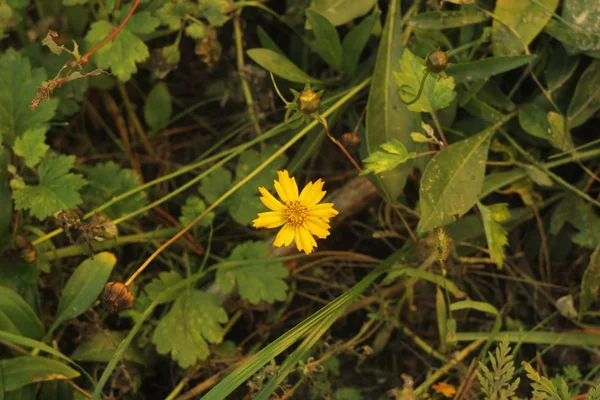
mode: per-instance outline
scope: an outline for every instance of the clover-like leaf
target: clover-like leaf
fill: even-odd
[[[285,300],[288,287],[283,279],[288,275],[288,272],[282,263],[266,263],[260,260],[268,254],[270,247],[266,242],[255,242],[249,241],[237,246],[233,251],[229,259],[231,261],[249,261],[242,265],[222,266],[217,271],[217,282],[223,291],[228,293],[232,291],[237,283],[238,290],[241,297],[253,304],[256,304],[263,300],[269,303]]]
[[[364,160],[365,168],[361,173],[361,175],[372,173],[379,173],[391,170],[396,167],[396,166],[416,157],[416,152],[411,152],[409,153],[404,145],[396,139],[394,139],[381,145],[380,148],[384,151],[376,151]]]
[[[191,196],[186,199],[186,201],[182,209],[182,214],[179,218],[180,223],[184,226],[186,226],[190,223],[202,213],[206,210],[206,205],[203,200],[196,196]],[[204,217],[202,219],[196,226],[202,226],[206,227],[211,225],[213,221],[215,216],[214,212],[210,212]]]
[[[17,138],[13,147],[14,153],[24,158],[27,166],[33,168],[38,164],[49,148],[49,146],[45,144],[46,134],[46,128],[44,127],[27,130],[22,136]]]
[[[163,272],[160,272],[158,278],[153,279],[151,282],[146,285],[144,289],[150,298],[154,301],[159,301],[159,303],[164,303],[171,302],[177,299],[179,295],[180,291],[173,291],[173,293],[168,296],[159,299],[159,297],[162,293],[164,291],[175,284],[179,282],[182,278],[180,274],[174,271],[167,271]]]
[[[171,354],[172,359],[176,361],[183,369],[194,365],[200,360],[205,360],[209,355],[208,343],[221,343],[223,335],[223,329],[221,325],[228,321],[227,313],[221,308],[219,298],[214,294],[196,290],[187,290],[182,292],[173,305],[171,309],[158,323],[151,340],[157,347],[158,354]]]

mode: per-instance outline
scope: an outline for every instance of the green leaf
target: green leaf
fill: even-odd
[[[199,12],[197,4],[185,1],[186,2],[167,2],[158,10],[157,14],[162,24],[168,25],[170,30],[177,31],[181,29],[185,15],[197,15]]]
[[[548,91],[552,92],[559,89],[573,76],[579,65],[580,58],[568,56],[566,52],[562,46],[559,46],[554,49],[553,55],[550,59],[546,69],[544,71],[544,75],[548,87]]]
[[[488,303],[476,301],[468,300],[463,300],[450,304],[449,309],[451,312],[458,311],[464,309],[474,309],[479,311],[488,313],[494,315],[499,315],[498,309],[492,305]]]
[[[562,9],[562,16],[564,21],[570,25],[565,25],[562,21],[552,20],[548,27],[548,33],[555,37],[564,43],[567,50],[570,54],[574,54],[584,51],[589,55],[598,58],[600,55],[600,28],[597,23],[600,18],[600,4],[594,0],[565,0]]]
[[[286,54],[281,49],[277,43],[271,38],[261,26],[257,26],[257,35],[260,42],[262,48],[268,49],[281,54]]]
[[[333,397],[334,400],[363,400],[364,398],[359,390],[355,388],[347,387],[345,388],[340,388],[335,390]]]
[[[417,229],[419,233],[427,232],[437,227],[449,224],[470,210],[475,203],[482,188],[490,140],[492,133],[488,131],[453,144],[443,149],[431,159],[426,168],[421,179],[419,207],[422,216]]]
[[[408,106],[408,110],[419,112],[434,112],[448,106],[453,101],[456,96],[454,89],[454,79],[451,77],[442,77],[436,74],[430,74],[426,79],[422,93],[418,100],[414,103]],[[409,50],[405,50],[400,65],[400,70],[394,73],[394,77],[399,89],[400,98],[407,102],[412,100],[417,94],[426,70],[425,66]]]
[[[208,343],[221,343],[223,335],[221,324],[228,322],[227,313],[220,306],[220,300],[216,295],[194,289],[183,291],[179,296],[168,313],[160,319],[152,337],[152,342],[156,345],[158,354],[166,354],[170,353],[173,360],[177,361],[182,368],[187,368],[195,365],[198,361],[207,359],[209,355]]]
[[[125,27],[131,32],[137,34],[148,34],[153,33],[160,24],[160,20],[152,15],[149,11],[138,11],[133,14]],[[123,12],[128,11],[129,8],[123,10]]]
[[[88,3],[88,0],[62,0],[63,5],[67,6],[84,5]]]
[[[181,291],[174,291],[167,295],[160,297],[161,294],[169,288],[179,282],[182,278],[180,274],[174,271],[169,271],[165,272],[160,272],[157,278],[154,279],[144,287],[144,289],[152,301],[158,301],[160,304],[175,301],[178,297]]]
[[[93,362],[106,363],[110,361],[116,350],[119,344],[126,336],[125,332],[115,331],[103,331],[98,332],[91,338],[81,343],[70,356],[74,360],[82,362]],[[132,361],[142,365],[145,364],[144,356],[140,349],[133,347],[129,347],[124,354],[124,361]]]
[[[186,226],[190,223],[202,213],[206,210],[206,205],[203,200],[196,196],[191,196],[186,199],[186,201],[182,209],[182,214],[179,219],[182,226]],[[214,212],[211,212],[205,216],[196,226],[202,226],[207,227],[211,225],[213,221],[215,216]]]
[[[10,359],[0,360],[0,369],[3,373],[3,380],[4,390],[7,392],[13,391],[31,383],[46,381],[72,379],[80,376],[80,373],[59,361],[41,357],[23,356]]]
[[[338,33],[336,29],[328,19],[315,10],[307,9],[305,13],[316,38],[315,45],[319,54],[330,66],[337,70],[341,70],[342,56],[342,47]]]
[[[13,193],[13,198],[16,209],[29,209],[32,216],[43,219],[58,211],[75,207],[81,203],[81,198],[78,192],[87,183],[81,175],[69,173],[75,161],[75,156],[70,156],[60,155],[53,157],[46,156],[41,162],[38,169],[39,179],[39,184],[35,186],[26,185],[22,188],[17,189]]]
[[[10,333],[19,334],[23,336],[35,339],[41,338],[44,333],[44,329],[40,320],[32,308],[25,301],[21,296],[12,290],[4,286],[0,286],[0,320],[0,329],[9,331]]]
[[[393,69],[397,60],[401,58],[403,53],[402,36],[403,27],[400,23],[400,6],[397,0],[389,3],[388,15],[380,43],[368,98],[366,118],[366,134],[362,141],[365,144],[361,152],[361,158],[365,158],[377,150],[380,145],[395,139],[404,144],[409,152],[415,151],[418,145],[410,139],[411,132],[418,131],[420,127],[421,118],[419,114],[410,112],[405,104],[400,100],[393,78]],[[388,199],[395,201],[402,192],[411,167],[413,163],[409,162],[400,165],[391,171],[375,175],[372,179],[378,188]]]
[[[185,31],[186,35],[196,40],[200,40],[204,38],[206,34],[206,28],[204,24],[196,22],[193,22],[185,28]]]
[[[373,153],[363,161],[365,165],[365,167],[361,174],[362,175],[373,173],[377,174],[383,172],[390,171],[398,165],[403,163],[416,157],[416,153],[412,152],[408,153],[405,146],[394,138],[392,141],[384,143],[380,146],[383,151],[377,151]]]
[[[49,346],[42,342],[28,338],[23,336],[0,330],[0,340],[2,340],[19,345],[19,346],[28,348],[37,349],[48,353],[54,356],[62,359],[70,363],[74,363],[71,359],[55,349]]]
[[[590,119],[600,108],[600,60],[594,60],[586,69],[579,80],[568,109],[567,116],[569,128],[574,128],[581,125]]]
[[[158,82],[151,91],[144,105],[144,117],[147,123],[151,128],[154,133],[166,127],[171,117],[172,111],[172,102],[171,95],[167,86],[164,82]]]
[[[335,26],[343,25],[355,19],[368,13],[376,4],[376,0],[365,0],[361,1],[351,0],[311,0],[310,8],[317,11],[325,17]]]
[[[594,303],[597,298],[600,291],[600,245],[598,245],[590,258],[590,261],[583,275],[581,285],[581,292],[579,308],[579,314],[582,315],[589,310],[590,306]]]
[[[230,172],[223,168],[218,168],[202,180],[201,184],[199,188],[199,192],[210,205],[218,199],[232,187],[232,176]]]
[[[247,55],[254,61],[261,66],[274,74],[292,82],[319,84],[323,82],[319,79],[313,78],[308,75],[298,67],[284,55],[269,49],[251,49],[247,51]]]
[[[140,186],[141,183],[138,175],[133,169],[122,168],[110,160],[109,162],[96,164],[90,172],[89,177],[89,185],[83,194],[86,202],[95,207],[99,206],[110,200],[114,197],[121,195]],[[147,197],[144,192],[140,192],[128,197],[127,200],[118,202],[110,206],[103,211],[112,219],[118,218],[133,212],[147,205],[148,201]]]
[[[28,167],[33,168],[38,164],[49,148],[49,146],[45,144],[46,134],[46,128],[44,127],[26,130],[22,136],[16,139],[12,150],[18,155],[25,158],[25,162]]]
[[[58,103],[56,99],[45,100],[33,111],[29,110],[29,105],[37,93],[38,88],[47,78],[44,68],[32,69],[28,59],[10,48],[0,56],[0,143],[5,142],[11,146],[16,138],[22,136],[25,131],[48,126],[48,122],[54,117]]]
[[[531,135],[544,139],[549,140],[552,138],[552,129],[548,120],[546,112],[541,107],[534,103],[528,103],[521,107],[519,111],[518,118],[521,128]]]
[[[124,82],[128,81],[133,74],[137,72],[137,64],[146,60],[149,56],[149,50],[145,43],[134,33],[126,25],[120,32],[114,41],[109,42],[97,51],[92,57],[97,66],[102,69],[111,69],[111,72],[119,79]],[[93,23],[85,39],[89,49],[105,40],[116,27],[107,21],[98,21]]]
[[[551,132],[552,138],[550,140],[554,147],[564,151],[567,151],[573,148],[570,137],[567,131],[565,118],[560,114],[556,112],[552,111],[547,113],[547,118],[548,122],[551,128]]]
[[[228,20],[227,13],[229,6],[228,0],[202,0],[200,7],[200,15],[204,18],[208,20],[211,25],[216,26],[221,26],[225,24]]]
[[[412,26],[417,29],[438,30],[462,27],[467,25],[479,23],[487,20],[487,16],[483,13],[478,11],[433,11],[423,13],[410,18],[409,23]]]
[[[527,176],[533,180],[537,184],[541,186],[552,186],[553,182],[549,175],[537,167],[532,165],[524,166]]]
[[[497,0],[494,12],[495,17],[492,23],[492,42],[495,56],[515,55],[524,52],[524,45],[529,45],[551,19],[552,13],[556,10],[559,0],[537,0],[536,2],[530,1],[508,0]],[[535,3],[540,3],[542,7]],[[507,25],[512,28],[512,30],[507,27]],[[517,36],[512,32],[517,32]]]
[[[0,204],[2,204],[2,207],[0,207],[0,252],[3,248],[3,246],[9,235],[9,225],[12,219],[13,207],[11,196],[11,192],[8,180],[8,178],[2,174],[0,177]]]
[[[450,64],[446,70],[447,74],[453,77],[456,84],[468,82],[474,82],[486,79],[499,74],[518,68],[531,62],[537,57],[534,55],[514,55],[516,56],[493,57],[471,62],[458,64]]]
[[[381,13],[377,10],[372,13],[362,21],[348,33],[347,33],[342,42],[342,59],[341,70],[352,76],[355,73],[358,66],[360,57],[368,41],[371,36],[376,23],[378,22]]]
[[[508,243],[507,232],[499,223],[510,219],[510,213],[507,203],[501,203],[488,206],[479,203],[478,206],[482,219],[491,259],[495,262],[499,269],[502,269],[505,258],[505,253],[504,248]]]
[[[77,317],[86,311],[96,301],[103,290],[116,263],[116,257],[111,253],[103,252],[96,255],[92,258],[87,259],[77,267],[67,282],[62,293],[57,310],[53,328],[55,328],[63,322]]]
[[[273,263],[265,264],[260,260],[269,254],[270,245],[264,242],[255,242],[249,241],[236,246],[229,257],[229,261],[250,261],[241,265],[228,266],[223,264],[217,271],[217,283],[225,293],[231,292],[237,284],[240,297],[255,305],[261,301],[272,303],[285,300],[288,286],[283,279],[289,274],[283,263]]]

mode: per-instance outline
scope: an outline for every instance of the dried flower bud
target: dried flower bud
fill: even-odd
[[[134,301],[134,297],[127,285],[119,282],[108,282],[105,286],[103,295],[102,304],[105,309],[110,313],[114,313],[131,308]]]
[[[439,73],[445,71],[447,67],[448,63],[448,58],[447,54],[443,51],[439,50],[435,50],[430,53],[427,57],[426,62],[427,67],[429,71],[435,73]]]
[[[320,97],[318,93],[311,89],[304,89],[299,95],[297,99],[297,103],[300,111],[305,114],[310,114],[317,111],[320,106]]]
[[[25,235],[17,235],[14,242],[16,247],[19,252],[21,259],[27,262],[32,262],[36,260],[37,254],[35,246],[32,243]]]
[[[359,147],[361,141],[359,136],[353,133],[349,132],[348,133],[344,133],[341,138],[343,143],[345,147],[354,149]]]

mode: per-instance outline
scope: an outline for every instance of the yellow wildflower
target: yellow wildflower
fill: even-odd
[[[294,240],[298,250],[310,254],[317,245],[313,235],[322,239],[328,237],[330,226],[328,220],[339,213],[333,207],[333,203],[319,203],[327,193],[322,190],[324,182],[320,179],[315,182],[309,182],[304,188],[300,194],[295,179],[289,177],[288,171],[277,171],[279,180],[274,181],[275,190],[282,201],[277,200],[265,187],[259,187],[259,191],[262,195],[261,200],[264,205],[272,211],[257,214],[258,218],[253,221],[253,226],[257,228],[275,228],[283,226],[277,235],[272,245],[279,247],[290,245]]]
[[[440,382],[438,383],[433,385],[432,387],[436,392],[441,394],[448,398],[449,398],[453,397],[456,392],[456,387],[450,384],[444,382]]]

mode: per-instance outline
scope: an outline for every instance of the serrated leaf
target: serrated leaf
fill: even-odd
[[[349,32],[345,36],[342,41],[342,60],[341,69],[348,74],[351,75],[355,73],[358,66],[360,57],[371,35],[376,24],[379,20],[380,15],[380,11],[376,10],[363,20]]]
[[[457,28],[472,24],[483,22],[488,18],[484,13],[477,11],[432,11],[419,14],[409,19],[409,24],[414,26],[417,29],[430,29],[435,30]]]
[[[144,289],[150,298],[154,301],[159,301],[159,303],[165,303],[175,301],[178,297],[181,291],[174,291],[168,296],[159,297],[165,290],[182,280],[182,278],[180,274],[174,271],[168,271],[166,272],[160,272],[158,278],[153,279],[150,283],[147,284]]]
[[[223,335],[222,325],[228,321],[228,316],[224,309],[220,307],[220,300],[216,295],[194,289],[183,291],[177,299],[168,313],[160,319],[152,337],[152,342],[156,345],[158,354],[171,354],[171,358],[176,361],[183,369],[194,365],[200,360],[205,360],[209,355],[208,343],[221,343]]]
[[[136,11],[131,17],[126,26],[129,31],[136,34],[149,34],[155,31],[160,24],[160,20],[152,15],[149,11]],[[129,7],[122,9],[122,13],[128,12]]]
[[[97,66],[101,69],[110,69],[113,74],[122,81],[125,82],[129,80],[133,74],[137,72],[137,64],[146,60],[149,56],[149,50],[145,43],[134,33],[127,26],[120,31],[115,40],[108,43],[98,50],[92,57]],[[116,27],[107,21],[98,21],[93,23],[85,39],[90,48],[102,42]]]
[[[170,30],[176,31],[181,29],[185,15],[197,15],[199,12],[197,4],[185,1],[186,2],[167,2],[158,10],[157,14],[162,24],[168,25]]]
[[[152,89],[144,105],[144,117],[149,126],[151,127],[153,132],[156,132],[164,128],[168,123],[170,119],[172,111],[172,100],[171,95],[167,86],[164,82],[159,82]]]
[[[402,57],[403,50],[402,37],[403,28],[400,23],[401,13],[399,2],[395,0],[389,3],[388,15],[377,53],[376,61],[368,98],[366,118],[366,132],[362,141],[364,145],[361,149],[361,158],[365,158],[377,150],[380,145],[391,140],[395,139],[404,144],[409,152],[415,151],[419,146],[410,139],[410,133],[420,129],[421,116],[417,113],[410,112],[405,104],[399,98],[393,76],[393,70],[397,66],[396,62]],[[398,166],[391,171],[371,176],[379,191],[391,201],[395,201],[403,191],[412,163],[408,162]]]
[[[494,12],[495,17],[492,23],[492,41],[495,55],[499,56],[510,55],[515,55],[524,52],[524,45],[528,45],[544,28],[551,18],[558,5],[559,0],[539,0],[535,2],[531,1],[507,0],[497,0]],[[517,32],[517,36],[512,32]]]
[[[492,132],[485,132],[453,144],[443,149],[431,159],[426,168],[421,179],[419,207],[421,212],[421,218],[417,229],[419,233],[427,232],[434,228],[448,224],[471,209],[475,203],[482,188],[486,165],[487,156]]]
[[[488,248],[491,259],[495,262],[499,269],[502,269],[505,258],[504,246],[508,245],[507,231],[500,225],[499,220],[507,220],[511,216],[508,208],[508,204],[505,203],[493,205],[496,207],[500,207],[501,210],[490,209],[479,202],[478,207],[480,211],[483,224],[488,245]]]
[[[38,164],[49,148],[49,146],[45,144],[46,134],[46,127],[27,130],[23,133],[22,137],[17,138],[13,146],[13,151],[18,155],[25,158],[25,162],[28,167],[33,168]]]
[[[218,168],[202,180],[201,184],[199,188],[199,192],[210,205],[218,199],[232,187],[232,176],[230,172],[223,168]]]
[[[116,163],[109,161],[110,162],[96,164],[90,172],[89,177],[89,185],[84,194],[85,200],[93,206],[98,206],[108,201],[114,197],[121,195],[132,189],[138,187],[141,183],[138,175],[134,170],[120,167]],[[129,197],[124,201],[117,202],[103,211],[112,219],[118,218],[135,211],[144,206],[149,202],[144,192],[140,192]]]
[[[491,77],[523,66],[533,61],[537,55],[514,55],[516,56],[493,57],[471,62],[456,64],[450,64],[446,70],[447,74],[453,77],[455,84],[480,81]]]
[[[179,219],[182,226],[186,226],[190,223],[202,213],[206,210],[206,205],[203,200],[196,196],[191,196],[186,198],[186,202],[182,208],[182,214]],[[207,227],[211,225],[213,221],[215,216],[214,212],[210,212],[195,226],[202,226]]]
[[[581,125],[590,119],[600,108],[600,60],[594,60],[585,70],[581,75],[574,93],[571,99],[567,113],[569,128],[574,128]]]
[[[247,49],[247,55],[254,61],[261,66],[274,74],[292,82],[319,84],[323,82],[308,75],[298,67],[284,55],[275,51],[268,49]]]
[[[366,0],[362,1],[350,0],[312,0],[310,7],[323,15],[335,26],[343,25],[361,16],[367,14],[374,6],[377,0]]]
[[[338,33],[335,28],[328,19],[315,10],[311,9],[306,9],[306,15],[316,39],[315,45],[320,55],[330,66],[339,71],[341,69],[342,57],[342,47]]]
[[[389,171],[396,167],[396,166],[416,157],[416,153],[412,152],[408,153],[405,146],[400,142],[395,139],[385,143],[380,146],[383,151],[377,151],[373,153],[363,161],[365,165],[365,167],[361,174],[362,175],[373,173],[377,174],[382,172]]]
[[[62,362],[42,357],[22,356],[9,359],[0,360],[0,371],[3,371],[3,380],[4,390],[7,392],[13,391],[31,383],[56,380],[72,379],[80,376],[80,373],[71,368]]]
[[[77,317],[86,311],[98,298],[102,292],[115,265],[117,260],[113,253],[106,252],[102,252],[82,262],[75,270],[67,282],[64,288],[58,305],[53,327],[56,327],[66,321]]]
[[[0,56],[0,143],[5,142],[12,146],[15,139],[21,136],[25,131],[48,126],[48,122],[54,117],[59,100],[51,99],[43,102],[33,111],[29,110],[29,105],[38,92],[37,87],[48,78],[43,68],[37,68],[32,70],[29,60],[21,54],[12,49],[9,49]]]
[[[419,112],[434,112],[446,107],[453,101],[456,96],[454,89],[454,79],[451,77],[442,77],[436,74],[430,74],[426,79],[421,96],[416,102],[408,106],[408,110]],[[400,70],[394,73],[394,78],[399,89],[398,90],[400,97],[406,102],[412,101],[417,94],[423,78],[425,74],[426,68],[407,48],[404,52],[400,65]]]
[[[211,25],[216,26],[221,26],[225,24],[228,20],[227,13],[229,6],[228,0],[202,0],[200,7],[200,15],[204,18],[208,20]]]
[[[25,301],[21,296],[14,291],[4,286],[0,286],[0,330],[5,330],[15,334],[19,334],[23,336],[35,339],[41,338],[44,333],[44,328],[39,318],[30,306]]]
[[[125,332],[115,331],[99,331],[91,338],[81,343],[70,356],[72,360],[83,362],[93,362],[106,363],[110,361],[114,355],[120,343],[126,336]],[[143,353],[137,347],[129,346],[125,352],[123,358],[126,361],[132,361],[142,365],[145,364]]]
[[[255,261],[240,265],[230,266],[224,265],[217,270],[217,283],[224,292],[228,293],[232,291],[237,284],[238,290],[241,297],[253,304],[257,304],[261,301],[272,303],[285,300],[287,292],[288,286],[283,279],[288,275],[288,272],[282,263],[270,263],[266,264],[261,261],[269,252],[270,246],[264,242],[254,242],[250,241],[236,246],[229,257],[229,261]]]
[[[600,292],[600,245],[598,245],[590,258],[590,261],[583,275],[581,285],[581,292],[579,310],[580,315],[582,315],[589,310],[590,307],[598,297],[598,293]]]
[[[29,209],[32,216],[43,219],[58,211],[75,207],[81,203],[81,197],[77,191],[88,183],[79,174],[68,173],[75,161],[75,156],[70,156],[60,155],[55,157],[50,157],[46,156],[41,162],[38,169],[39,179],[39,184],[35,186],[28,185],[13,191],[13,197],[16,209]]]

